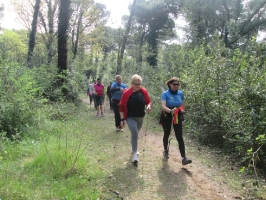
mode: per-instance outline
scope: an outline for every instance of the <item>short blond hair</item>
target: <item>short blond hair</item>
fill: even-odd
[[[138,81],[142,82],[142,79],[140,75],[136,74],[134,74],[131,79],[131,83],[135,82],[133,81]]]

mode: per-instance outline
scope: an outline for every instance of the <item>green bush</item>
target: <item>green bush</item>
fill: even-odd
[[[25,128],[34,124],[35,114],[34,109],[39,106],[39,99],[35,96],[38,89],[35,84],[35,82],[31,72],[29,69],[16,65],[10,65],[12,66],[4,65],[0,65],[0,76],[2,77],[2,81],[0,83],[0,94],[1,98],[0,107],[0,132],[5,132],[8,137],[11,138],[18,135]]]

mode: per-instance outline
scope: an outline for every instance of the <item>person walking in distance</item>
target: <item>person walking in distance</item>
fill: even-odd
[[[107,88],[107,94],[109,101],[111,111],[112,109],[112,96],[110,88],[111,90],[111,86],[113,82],[110,82],[110,83]]]
[[[92,97],[90,93],[89,87],[90,87],[90,83],[88,88],[87,91],[87,95],[89,98],[89,102],[91,106],[92,101]]]
[[[164,149],[163,156],[167,159],[169,158],[168,145],[168,141],[170,134],[172,125],[174,130],[177,141],[178,141],[179,149],[182,159],[182,165],[186,165],[192,163],[192,162],[193,161],[186,157],[184,140],[183,139],[183,132],[182,127],[184,123],[183,112],[184,114],[184,95],[183,91],[179,90],[180,83],[179,78],[175,77],[171,77],[166,83],[168,87],[168,90],[164,91],[161,96],[161,105],[162,109],[161,118],[161,124],[163,128],[164,134],[163,139],[163,143]]]
[[[119,125],[123,128],[125,124],[126,123],[127,123],[131,133],[131,137],[132,159],[132,163],[133,163],[137,164],[139,160],[138,159],[139,154],[138,151],[138,138],[139,132],[142,126],[145,114],[145,107],[146,105],[146,110],[148,114],[151,110],[152,103],[151,101],[147,90],[141,86],[142,82],[142,77],[136,74],[132,76],[131,81],[131,87],[124,91],[122,95],[119,108],[121,117],[121,125]]]
[[[97,80],[97,84],[94,84],[95,94],[95,101],[97,109],[97,115],[98,117],[100,112],[101,112],[101,116],[103,116],[103,106],[102,106],[104,94],[104,84],[101,83],[101,79],[99,77]]]
[[[97,109],[95,101],[95,90],[94,86],[97,82],[95,78],[93,81],[89,86],[89,90],[91,97],[90,102],[90,106],[92,102],[93,101],[95,109]]]
[[[122,77],[120,75],[116,75],[115,78],[115,82],[113,82],[111,86],[110,91],[112,94],[112,107],[114,112],[115,120],[116,132],[122,131],[124,130],[120,127],[121,117],[120,119],[119,105],[121,98],[122,95],[124,91],[128,88],[126,84],[122,82]]]

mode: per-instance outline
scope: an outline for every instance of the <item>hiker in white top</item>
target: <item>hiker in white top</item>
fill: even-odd
[[[89,86],[89,91],[91,95],[92,99],[93,100],[95,109],[96,109],[95,96],[95,91],[94,84],[98,83],[97,82],[95,78],[93,81]]]

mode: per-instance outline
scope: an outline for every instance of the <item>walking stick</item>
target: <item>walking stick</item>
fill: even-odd
[[[171,119],[171,124],[170,131],[170,135],[168,140],[167,151],[169,155],[169,151],[170,143],[172,139],[172,133],[171,133],[173,125],[173,119]],[[169,156],[168,157],[169,159]]]
[[[104,106],[103,111],[105,115],[105,113],[106,101],[106,96],[104,96]]]
[[[146,138],[148,126],[149,118],[149,112],[146,118],[146,123],[144,137],[144,141],[143,156],[143,160],[145,160],[145,155],[144,157],[145,154],[144,153],[146,150]],[[143,173],[143,166],[145,165],[142,165],[142,175]]]

